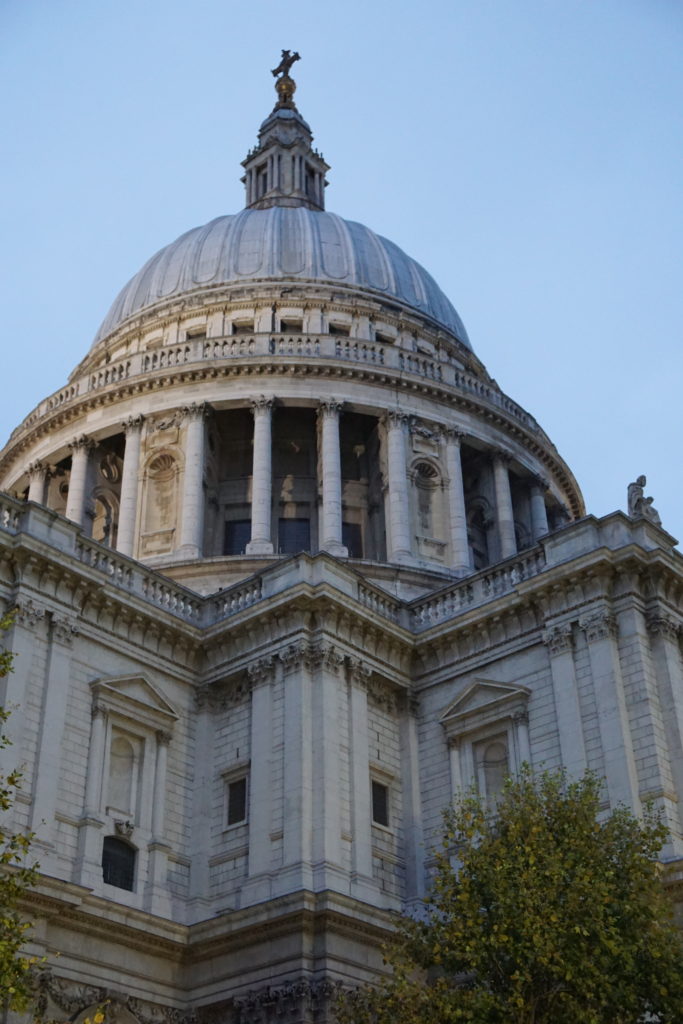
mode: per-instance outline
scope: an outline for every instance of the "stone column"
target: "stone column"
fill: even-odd
[[[78,853],[74,880],[81,885],[93,887],[102,881],[101,854],[102,830],[104,822],[101,815],[103,771],[106,752],[107,710],[95,699],[92,706],[90,741],[88,752],[86,785],[83,815],[78,824]]]
[[[142,427],[144,418],[141,414],[128,419],[123,425],[125,433],[125,446],[120,501],[120,506],[117,539],[117,549],[123,554],[132,556],[134,550],[135,530],[137,511],[141,441]]]
[[[204,490],[203,485],[205,449],[205,418],[207,414],[207,403],[194,403],[183,410],[187,423],[184,452],[185,458],[182,493],[181,526],[179,551],[187,558],[201,558],[203,547],[204,513]]]
[[[28,495],[28,500],[35,502],[39,504],[44,504],[45,488],[47,477],[47,468],[39,461],[34,461],[28,467],[29,486]]]
[[[53,852],[56,841],[55,816],[59,786],[61,781],[62,747],[67,711],[67,703],[71,677],[71,650],[74,637],[78,631],[74,621],[53,614],[51,618],[49,649],[42,700],[37,754],[34,769],[30,828],[36,832],[38,845],[45,848],[46,854],[39,853],[42,868],[49,874],[54,873],[56,866]]]
[[[352,894],[369,902],[376,898],[377,886],[372,877],[371,820],[372,816],[369,765],[368,713],[367,688],[371,673],[370,665],[354,658],[348,665],[348,727],[349,733],[351,829]]]
[[[386,460],[388,480],[388,560],[395,562],[410,562],[412,557],[411,526],[411,513],[406,462],[406,452],[405,431],[407,420],[406,414],[395,411],[388,411],[385,416],[384,421],[386,433]]]
[[[680,794],[683,790],[683,661],[681,657],[679,638],[681,631],[681,624],[666,612],[654,611],[647,618],[647,624],[663,721],[675,791]],[[678,803],[678,815],[679,831],[683,829],[683,807]]]
[[[512,719],[517,766],[520,766],[525,763],[531,766],[531,754],[528,719],[528,712],[525,710],[521,710],[512,715]]]
[[[170,895],[167,888],[169,846],[162,837],[164,832],[167,760],[168,746],[171,739],[171,733],[159,729],[156,733],[156,754],[154,780],[152,814],[152,839],[148,846],[148,865],[144,904],[147,910],[160,916],[170,916]]]
[[[301,889],[312,889],[311,845],[313,825],[312,814],[313,787],[320,783],[313,778],[312,748],[313,740],[311,667],[312,653],[308,642],[302,639],[292,644],[279,654],[284,670],[284,743],[283,747],[284,807],[283,862],[273,885],[275,896]]]
[[[608,796],[612,809],[622,802],[635,814],[639,814],[638,783],[621,672],[617,642],[617,625],[614,616],[602,608],[580,618],[579,625],[585,633],[588,646],[598,724],[600,733]]]
[[[340,678],[344,660],[341,651],[332,644],[324,643],[311,649],[312,689],[312,760],[313,776],[311,808],[312,812],[312,846],[313,882],[315,891],[344,888],[348,885],[348,874],[341,868],[341,796],[340,792],[341,750],[339,730]]]
[[[189,844],[189,852],[191,860],[189,886],[189,902],[191,923],[207,918],[211,905],[210,890],[209,852],[211,848],[212,794],[214,784],[213,757],[215,726],[210,688],[205,684],[195,692],[196,721],[195,744],[195,770],[192,789],[191,824]]]
[[[268,875],[271,865],[272,797],[272,761],[274,744],[272,727],[273,705],[273,688],[276,670],[282,666],[271,656],[267,656],[250,665],[247,670],[251,686],[251,728],[249,794],[249,841],[248,868],[249,880],[242,889],[248,902],[259,902],[270,897],[270,881]],[[260,876],[259,881],[251,881],[255,876]]]
[[[86,509],[86,492],[90,452],[95,447],[95,443],[85,435],[81,435],[69,445],[72,453],[72,464],[69,482],[67,502],[65,514],[67,518],[83,526]]]
[[[536,477],[531,485],[530,490],[531,530],[533,540],[536,541],[542,536],[548,533],[549,529],[544,495],[548,488],[548,481],[540,477]]]
[[[461,792],[463,788],[463,783],[460,756],[460,737],[451,737],[448,742],[451,789],[451,798],[454,800]]]
[[[512,557],[517,553],[517,549],[514,526],[514,517],[508,469],[510,458],[507,454],[498,452],[494,454],[493,461],[496,512],[496,517],[501,559]]]
[[[425,891],[425,855],[422,822],[422,812],[419,765],[419,746],[417,730],[417,720],[418,710],[417,701],[406,696],[400,715],[399,727],[400,733],[403,819],[406,868],[406,900],[409,905],[423,907]]]
[[[84,814],[86,818],[99,818],[101,811],[102,783],[103,768],[105,756],[105,745],[107,714],[106,710],[96,699],[92,707],[90,743],[88,753],[87,773]]]
[[[463,433],[455,429],[446,429],[444,433],[446,444],[446,466],[449,482],[448,488],[451,549],[451,568],[461,574],[465,574],[471,570],[464,489],[463,482],[460,447]]]
[[[262,396],[251,401],[254,418],[254,432],[251,511],[251,538],[246,547],[246,554],[273,554],[273,546],[271,532],[272,487],[272,415],[273,399]]]
[[[549,654],[555,706],[555,719],[557,723],[562,763],[572,778],[579,778],[584,774],[587,764],[576,676],[572,650],[573,640],[571,623],[564,623],[552,626],[544,633],[542,638],[547,647]]]
[[[322,478],[322,541],[319,548],[339,557],[348,557],[348,551],[342,542],[342,487],[339,419],[343,403],[330,399],[321,402],[319,406],[319,415],[321,423]]]

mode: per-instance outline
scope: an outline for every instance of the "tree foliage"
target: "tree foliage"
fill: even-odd
[[[24,1010],[31,1001],[33,988],[30,968],[37,961],[23,954],[27,931],[30,925],[23,920],[19,910],[20,902],[26,891],[36,880],[36,865],[26,865],[32,837],[29,833],[15,833],[5,826],[4,821],[15,800],[22,778],[20,770],[14,770],[4,775],[0,774],[0,993],[6,1009]],[[12,654],[4,650],[0,650],[0,679],[12,671]],[[8,709],[0,708],[0,749],[6,748],[10,742],[2,729],[10,715]],[[11,626],[11,617],[0,618],[0,632]]]
[[[622,807],[604,818],[600,815],[600,783],[592,774],[570,784],[562,772],[545,773],[536,780],[526,768],[517,780],[509,780],[493,816],[479,796],[465,794],[445,816],[445,832],[424,919],[400,918],[396,937],[385,956],[394,973],[378,986],[346,995],[337,1007],[340,1024],[452,1024],[633,1024],[649,1019],[665,1024],[683,1021],[683,951],[656,860],[667,832],[652,812],[639,821]]]

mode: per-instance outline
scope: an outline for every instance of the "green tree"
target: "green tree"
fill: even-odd
[[[453,1024],[635,1024],[647,1019],[666,1024],[683,1021],[683,953],[680,934],[672,922],[670,903],[661,882],[657,858],[667,834],[656,815],[648,812],[641,822],[621,807],[604,819],[600,814],[600,783],[592,774],[570,783],[562,772],[545,773],[535,780],[527,767],[517,780],[509,780],[493,816],[479,796],[465,794],[447,814],[443,848],[437,853],[435,877],[423,920],[402,917],[385,959],[394,972],[378,985],[344,995],[337,1008],[340,1024]]]
[[[32,837],[29,833],[15,833],[4,826],[3,819],[13,805],[21,780],[21,771],[15,770],[5,775],[0,775],[0,1005],[13,1010],[24,1010],[30,1005],[33,993],[33,986],[30,968],[37,961],[22,952],[30,925],[24,921],[19,909],[22,898],[29,887],[36,883],[36,865],[26,866]],[[12,671],[12,654],[3,649],[0,653],[0,679]],[[6,708],[0,708],[0,749],[8,746],[10,741],[2,730],[10,714]],[[11,616],[6,616],[0,620],[0,633],[11,625]]]

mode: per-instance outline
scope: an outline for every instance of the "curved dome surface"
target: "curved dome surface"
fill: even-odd
[[[300,207],[273,206],[267,209],[246,209],[235,215],[221,216],[203,226],[190,230],[152,257],[121,291],[99,329],[95,343],[108,335],[130,316],[158,302],[204,287],[269,279],[294,279],[320,281],[368,290],[401,302],[444,326],[471,350],[464,326],[454,307],[425,269],[393,243],[360,224],[331,213]]]

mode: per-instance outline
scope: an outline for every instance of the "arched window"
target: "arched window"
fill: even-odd
[[[103,881],[107,884],[129,891],[134,891],[136,855],[136,849],[122,839],[114,836],[104,837],[102,857]]]
[[[494,807],[503,790],[506,779],[510,773],[507,742],[506,737],[500,736],[492,740],[479,744],[476,752],[478,785],[479,791],[485,798],[490,806]]]

